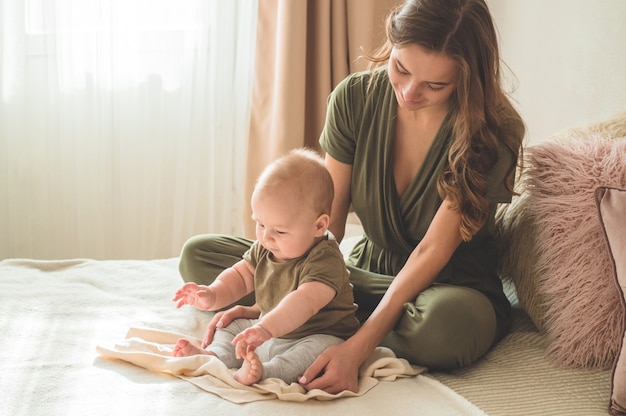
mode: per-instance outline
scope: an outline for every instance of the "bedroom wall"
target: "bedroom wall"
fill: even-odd
[[[512,94],[527,125],[527,144],[543,142],[551,135],[565,128],[601,121],[626,111],[626,49],[623,44],[626,39],[626,0],[602,0],[598,1],[578,0],[486,0],[494,16],[501,40],[502,59],[511,69],[517,78],[517,90]]]

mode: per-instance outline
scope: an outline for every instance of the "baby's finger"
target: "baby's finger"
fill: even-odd
[[[244,358],[246,355],[247,344],[243,341],[241,341],[236,344],[236,357],[239,359]]]

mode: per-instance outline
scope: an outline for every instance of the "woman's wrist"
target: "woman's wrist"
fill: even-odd
[[[360,330],[345,341],[344,344],[351,352],[351,355],[358,359],[359,364],[362,364],[373,352],[378,344],[373,342],[372,343],[372,338]]]

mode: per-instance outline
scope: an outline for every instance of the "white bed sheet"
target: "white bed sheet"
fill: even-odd
[[[309,400],[302,402],[268,400],[237,404],[210,393],[185,380],[169,375],[147,370],[123,361],[103,358],[95,351],[98,345],[107,344],[123,338],[130,327],[146,327],[192,335],[201,336],[210,315],[190,308],[176,309],[170,298],[181,283],[177,270],[178,259],[143,261],[126,260],[120,261],[70,260],[49,261],[11,259],[0,262],[0,329],[2,333],[0,344],[0,415],[14,416],[85,415],[161,415],[188,414],[235,415],[239,414],[256,415],[296,414],[304,416],[321,414],[332,415],[359,414],[364,416],[387,414],[452,415],[485,415],[483,411],[443,384],[423,375],[391,381],[381,381],[362,396],[327,401]]]

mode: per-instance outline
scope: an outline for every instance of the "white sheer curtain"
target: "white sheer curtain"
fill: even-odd
[[[82,257],[93,258],[160,258],[177,256],[184,241],[194,234],[212,232],[242,234],[245,159],[254,54],[257,0],[0,0],[0,258],[19,257],[50,259]]]

